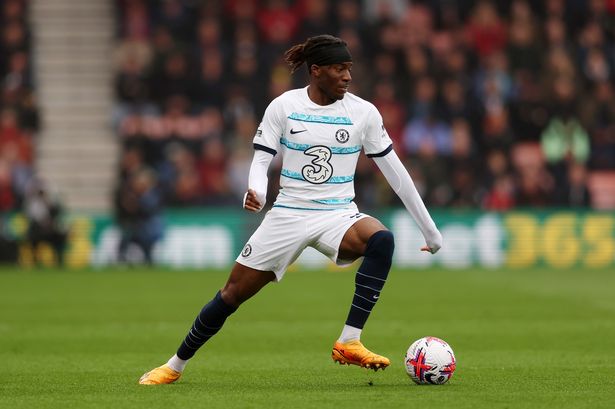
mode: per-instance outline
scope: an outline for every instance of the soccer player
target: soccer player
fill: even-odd
[[[255,150],[249,174],[249,187],[242,206],[248,211],[259,212],[265,204],[268,166],[276,154],[282,155],[281,186],[276,201],[237,258],[226,284],[200,312],[177,352],[167,363],[144,374],[140,379],[141,384],[163,384],[175,382],[181,375],[186,364],[203,344],[218,332],[227,318],[244,302],[270,282],[282,280],[288,266],[310,245],[338,264],[346,264],[363,257],[355,279],[355,291],[345,325],[333,347],[332,358],[339,363],[356,365],[376,370],[385,368],[391,363],[388,358],[375,354],[361,344],[360,335],[385,283],[391,266],[394,247],[394,235],[377,219],[359,212],[353,201],[354,193],[353,179],[359,154],[362,149],[373,159],[418,225],[426,241],[422,251],[436,253],[442,245],[442,237],[425,207],[407,171],[395,153],[379,112],[372,104],[348,92],[351,77],[352,57],[344,41],[329,35],[318,35],[289,49],[284,55],[293,73],[306,62],[310,79],[307,87],[286,92],[273,100],[267,108],[253,141]]]

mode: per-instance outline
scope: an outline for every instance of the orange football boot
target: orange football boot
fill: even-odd
[[[181,376],[181,372],[178,372],[172,369],[166,364],[156,368],[144,374],[139,380],[139,384],[146,385],[169,384],[174,382],[178,380]]]
[[[344,343],[337,341],[334,345],[332,353],[332,359],[340,364],[355,365],[376,371],[379,369],[384,369],[390,365],[390,360],[387,358],[376,354],[365,348],[359,340],[354,340]]]

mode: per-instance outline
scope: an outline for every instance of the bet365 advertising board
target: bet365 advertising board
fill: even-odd
[[[405,210],[392,210],[373,214],[393,231],[396,239],[395,266],[399,268],[423,268],[436,267],[457,268],[478,267],[496,268],[502,266],[523,268],[537,266],[560,268],[580,267],[587,268],[601,268],[615,266],[615,213],[584,211],[522,211],[506,213],[491,213],[456,211],[432,211],[433,215],[444,237],[444,247],[438,254],[431,255],[418,251],[424,242],[416,224]],[[255,215],[244,211],[212,210],[167,211],[164,216],[164,237],[155,245],[154,256],[156,264],[179,269],[224,269],[230,266],[262,219],[263,214]],[[68,267],[101,267],[117,263],[121,231],[109,216],[72,214],[67,221],[70,233],[65,258]],[[295,268],[333,268],[332,263],[314,250],[308,249],[298,260]],[[15,238],[23,234],[25,222],[21,216],[15,214],[9,222]],[[19,261],[23,266],[31,264],[32,249],[22,242],[19,246]],[[138,263],[143,258],[138,246],[131,246],[127,253],[128,259]],[[44,248],[36,250],[44,253],[40,258],[50,264],[54,263],[50,250]]]

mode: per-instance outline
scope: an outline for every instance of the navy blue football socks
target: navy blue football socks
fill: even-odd
[[[206,342],[219,331],[228,316],[235,312],[237,308],[226,304],[222,298],[219,290],[215,297],[207,304],[203,308],[195,320],[190,330],[178,350],[177,355],[180,359],[187,360],[193,357],[197,350]]]
[[[355,292],[350,310],[347,318],[346,325],[362,329],[379,297],[391,267],[394,248],[394,235],[388,230],[379,231],[372,235],[368,241],[365,252],[363,261],[356,274],[355,281]]]

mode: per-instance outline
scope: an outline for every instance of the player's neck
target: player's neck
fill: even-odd
[[[322,92],[316,85],[310,84],[307,90],[308,96],[310,100],[318,105],[324,106],[329,105],[337,101],[329,97]]]

